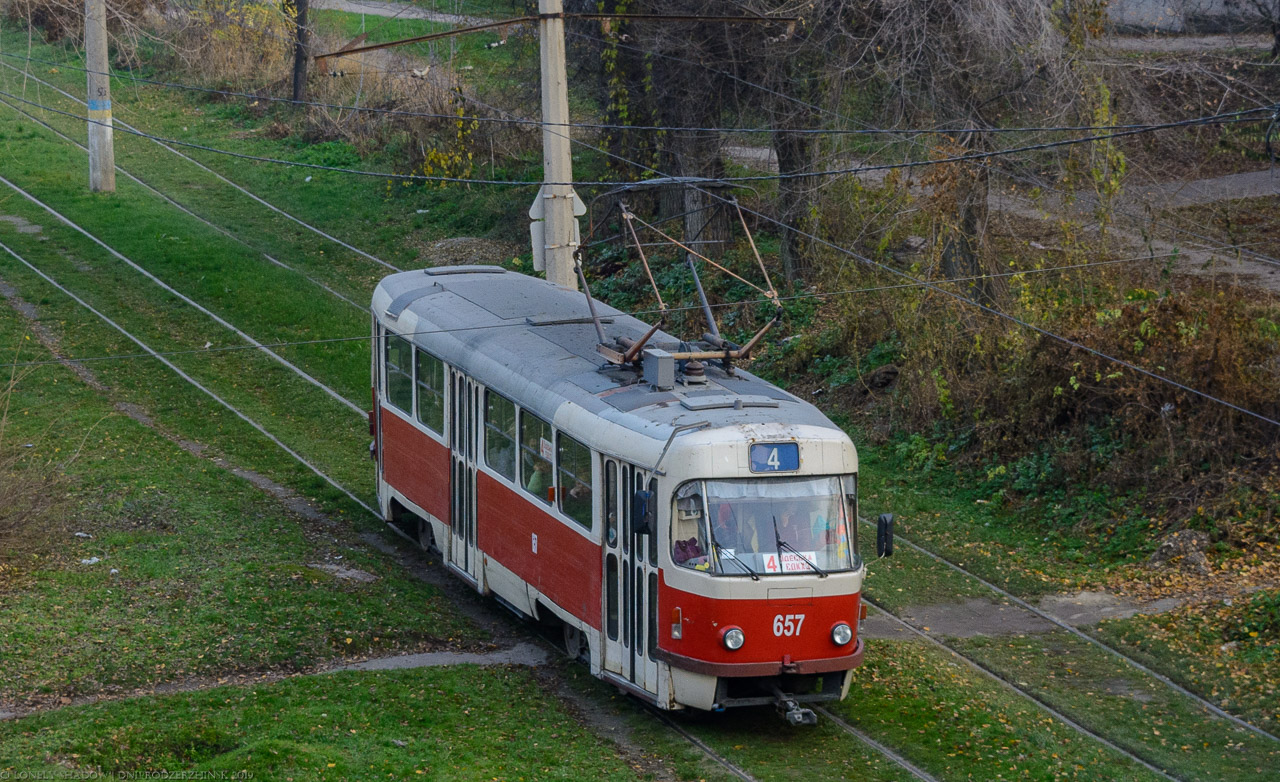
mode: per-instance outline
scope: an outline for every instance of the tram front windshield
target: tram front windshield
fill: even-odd
[[[848,570],[859,567],[848,505],[845,498],[854,491],[854,477],[744,479],[692,481],[681,486],[676,495],[672,519],[673,560],[677,565],[725,576],[788,575]]]

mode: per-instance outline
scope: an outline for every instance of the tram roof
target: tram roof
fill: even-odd
[[[652,438],[665,439],[674,426],[704,421],[715,427],[778,422],[835,429],[834,425],[812,405],[737,367],[730,376],[715,361],[705,362],[706,385],[676,383],[674,390],[656,390],[632,369],[610,365],[595,349],[598,341],[585,296],[542,280],[493,266],[453,266],[398,273],[382,279],[371,302],[376,316],[393,331],[408,335],[419,346],[550,421],[565,401]],[[594,303],[607,337],[641,338],[651,325],[598,301]],[[646,345],[674,352],[681,349],[680,339],[659,330]]]

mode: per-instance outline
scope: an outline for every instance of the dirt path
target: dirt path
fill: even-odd
[[[1128,52],[1171,53],[1190,53],[1236,49],[1265,50],[1269,51],[1272,44],[1270,36],[1255,34],[1227,35],[1164,35],[1155,34],[1144,36],[1111,36],[1097,41],[1098,48]]]

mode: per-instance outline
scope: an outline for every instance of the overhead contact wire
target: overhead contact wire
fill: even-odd
[[[6,245],[0,243],[1,248],[45,281],[102,320],[172,371],[257,431],[302,465],[375,517],[381,517],[378,512],[287,445],[257,422],[242,412],[118,324],[29,262]]]
[[[106,243],[9,180],[0,175],[0,182],[48,212],[58,220],[87,238],[170,294],[209,317],[220,325],[236,334],[256,348],[262,351],[301,378],[322,390],[332,398],[362,417],[366,415],[366,411],[270,349],[232,324],[174,288]]]

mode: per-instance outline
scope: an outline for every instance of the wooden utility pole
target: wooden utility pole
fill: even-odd
[[[293,73],[292,97],[295,102],[305,100],[305,89],[307,76],[308,42],[307,16],[308,10],[308,0],[296,0],[296,35],[295,58]]]
[[[560,287],[577,290],[574,255],[579,239],[575,214],[584,214],[585,208],[571,186],[572,172],[564,29],[563,0],[539,0],[542,93],[542,132],[544,155],[544,183],[528,214],[535,221],[531,226],[535,268],[545,268],[547,279]]]
[[[85,0],[85,40],[87,75],[89,182],[91,192],[115,192],[115,175],[111,102],[105,0]]]

